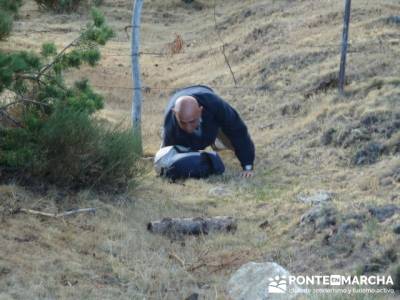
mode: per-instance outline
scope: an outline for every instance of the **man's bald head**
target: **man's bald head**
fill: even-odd
[[[176,118],[181,129],[189,133],[193,133],[198,126],[199,126],[201,114],[203,108],[200,106],[195,98],[191,96],[180,96],[176,101],[173,109]]]

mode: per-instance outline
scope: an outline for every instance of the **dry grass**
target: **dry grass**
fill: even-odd
[[[398,26],[387,24],[384,19],[400,8],[396,1],[356,1],[353,6],[348,65],[349,82],[346,99],[339,97],[334,88],[321,89],[321,80],[337,73],[342,16],[342,5],[336,1],[230,1],[229,5],[217,0],[217,25],[227,44],[228,57],[241,87],[235,88],[219,48],[220,42],[214,30],[213,2],[204,0],[202,9],[172,1],[145,1],[143,16],[142,51],[158,52],[179,34],[185,51],[172,56],[141,56],[143,84],[151,88],[144,94],[143,121],[145,154],[154,154],[159,146],[163,111],[169,95],[174,89],[186,85],[202,83],[210,85],[239,111],[248,125],[257,149],[256,178],[247,181],[237,178],[239,166],[232,153],[222,153],[228,169],[224,176],[200,181],[189,180],[182,184],[172,184],[155,177],[149,165],[137,188],[124,196],[94,195],[90,191],[61,197],[54,190],[44,197],[32,194],[16,186],[0,186],[1,208],[20,206],[51,211],[90,206],[98,207],[98,214],[93,217],[78,216],[64,221],[43,219],[31,216],[8,214],[6,209],[2,210],[0,245],[0,298],[123,299],[183,299],[196,291],[203,299],[224,299],[224,288],[229,275],[241,264],[251,260],[274,260],[295,273],[353,273],[372,257],[389,248],[400,249],[399,241],[391,231],[391,225],[399,222],[399,215],[381,224],[370,220],[357,235],[357,240],[367,243],[367,250],[355,249],[352,255],[330,256],[328,249],[321,246],[322,233],[307,239],[295,233],[301,216],[310,207],[296,200],[298,194],[324,189],[337,193],[333,203],[341,213],[364,211],[367,205],[399,202],[400,183],[382,186],[379,181],[399,163],[399,156],[384,156],[377,164],[361,167],[350,167],[348,149],[320,145],[320,136],[332,126],[344,126],[372,111],[398,110],[399,97],[398,56]],[[106,108],[100,115],[114,122],[130,122],[131,86],[129,44],[124,28],[130,21],[131,1],[123,0],[116,1],[104,0],[103,10],[118,34],[104,49],[101,63],[94,72],[84,68],[71,74],[71,78],[86,76],[106,97]],[[26,1],[11,39],[0,43],[2,49],[38,49],[42,42],[52,40],[61,46],[73,39],[85,21],[85,15],[57,16],[39,11],[33,1]],[[173,241],[146,233],[147,221],[165,217],[231,215],[239,218],[239,229],[235,235],[219,235]],[[214,193],[215,186],[225,191],[220,196]],[[263,229],[259,227],[266,219],[270,225]]]

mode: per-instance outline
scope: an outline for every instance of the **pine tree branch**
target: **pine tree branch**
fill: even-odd
[[[79,37],[74,40],[61,50],[56,56],[52,62],[44,66],[39,72],[37,76],[37,79],[41,79],[39,78],[52,67],[53,67],[55,63],[57,63],[59,59],[63,56],[66,51],[70,48],[77,45],[77,44],[82,37],[82,35],[79,36]]]
[[[23,128],[22,124],[9,115],[6,110],[4,110],[0,109],[0,114],[4,116],[7,119],[12,122],[15,126]]]

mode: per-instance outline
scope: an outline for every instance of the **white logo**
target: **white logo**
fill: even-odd
[[[341,277],[343,276],[337,275],[330,275],[330,285],[333,286],[340,286],[341,284]]]
[[[286,293],[287,291],[287,283],[286,276],[276,276],[273,278],[269,278],[270,284],[269,282],[268,288],[268,292],[271,293]]]

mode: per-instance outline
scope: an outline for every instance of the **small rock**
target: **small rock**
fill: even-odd
[[[219,197],[224,197],[229,196],[233,193],[231,191],[226,188],[222,186],[216,186],[218,187],[211,188],[208,193],[210,196]]]
[[[357,213],[351,212],[345,215],[344,215],[343,219],[346,220],[354,220],[362,223],[362,222],[366,221],[367,217],[367,215],[363,213]]]
[[[353,230],[360,227],[355,223],[342,223],[338,228],[333,235],[327,238],[327,244],[329,244],[332,248],[333,251],[334,249],[334,254],[341,253],[341,254],[345,253],[350,254],[352,251],[354,247],[354,235]]]
[[[269,225],[269,221],[267,220],[265,221],[259,225],[259,228],[264,229],[268,227]]]
[[[326,133],[325,131],[321,137],[321,141],[320,139],[322,145],[328,145],[332,143],[334,134],[336,133],[336,129],[332,128],[331,128],[326,131]]]
[[[198,293],[194,293],[192,294],[186,298],[184,299],[187,300],[198,300],[199,296],[199,295]]]
[[[281,115],[283,116],[290,115],[288,116],[296,115],[301,109],[301,104],[297,103],[293,103],[291,104],[287,104],[282,107],[281,108]]]
[[[360,121],[361,124],[367,127],[368,127],[377,123],[380,121],[380,118],[377,117],[379,116],[373,113],[372,114],[368,114],[362,117]]]
[[[395,213],[400,211],[400,207],[397,206],[393,204],[387,204],[389,205],[385,205],[378,207],[369,207],[368,210],[369,212],[372,216],[377,218],[379,222],[382,222],[391,217],[395,214]]]
[[[372,164],[376,162],[384,149],[384,146],[378,143],[376,143],[372,142],[363,147],[363,148],[356,153],[351,162],[355,165],[361,165]]]
[[[337,212],[335,208],[331,206],[326,205],[322,205],[320,206],[316,206],[312,208],[301,217],[300,224],[304,226],[307,225],[314,225],[314,228],[320,230],[331,226],[332,225],[336,225],[336,214]]]
[[[398,224],[393,228],[393,232],[396,234],[400,234],[400,224]]]
[[[344,148],[346,148],[352,145],[357,144],[362,141],[369,141],[371,137],[370,136],[369,132],[366,129],[362,128],[355,128],[351,130],[349,135],[343,145]]]
[[[243,12],[242,13],[241,15],[245,18],[250,17],[253,13],[254,12],[250,9],[247,10]]]
[[[275,125],[274,123],[267,123],[269,124],[265,124],[258,126],[259,131],[260,130],[269,129],[273,129]]]
[[[393,184],[393,182],[391,178],[385,177],[387,178],[382,178],[380,181],[380,185],[383,186],[388,186]]]
[[[9,275],[7,274],[11,273],[12,269],[8,267],[1,265],[0,266],[0,278],[4,275]]]
[[[366,264],[364,265],[362,270],[362,274],[375,273],[376,273],[380,271],[382,266],[379,264],[373,263],[375,264]]]
[[[400,16],[390,16],[389,18],[388,16],[387,22],[390,23],[396,24],[400,24]]]
[[[295,285],[289,285],[287,279],[290,274],[288,271],[278,264],[273,262],[257,263],[253,262],[249,262],[238,269],[230,278],[227,285],[227,292],[230,297],[229,299],[236,300],[256,300],[279,299],[293,299],[297,295],[289,293],[290,290],[299,288]]]
[[[393,178],[396,182],[400,182],[400,166],[398,169],[394,171],[392,176]]]
[[[314,204],[319,204],[324,202],[331,201],[334,195],[334,193],[324,191],[320,191],[315,194],[311,196],[306,196],[300,195],[296,198],[300,201],[305,203]]]
[[[343,223],[339,226],[338,231],[339,232],[348,232],[356,229],[360,229],[362,227],[362,223],[356,222],[352,221],[354,222]]]

